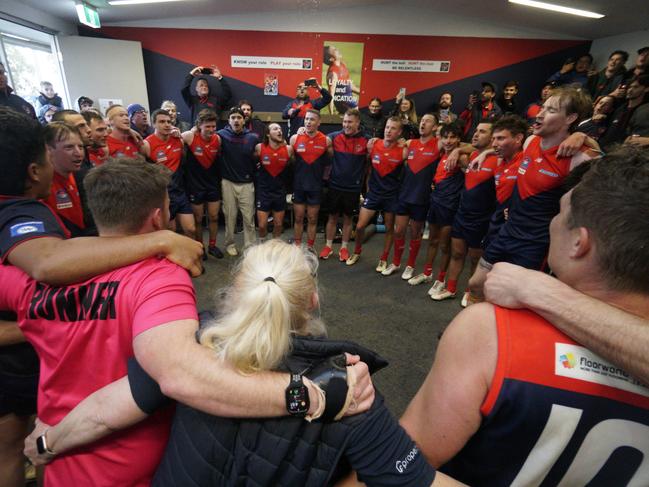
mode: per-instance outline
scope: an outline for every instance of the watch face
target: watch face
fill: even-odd
[[[46,453],[46,447],[44,435],[41,435],[43,436],[38,437],[36,441],[37,448],[38,454],[42,454]]]
[[[291,415],[299,415],[304,416],[308,412],[309,406],[308,390],[302,381],[301,375],[296,377],[292,377],[292,380],[286,390],[286,402],[287,412]]]

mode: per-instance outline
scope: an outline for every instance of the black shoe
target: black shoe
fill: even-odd
[[[218,247],[214,246],[210,246],[208,249],[208,253],[214,257],[218,259],[220,259],[224,258],[224,254],[222,252]]]
[[[205,249],[204,247],[202,259],[203,261],[207,261],[208,257],[207,253]]]

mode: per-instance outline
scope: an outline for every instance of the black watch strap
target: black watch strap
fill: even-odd
[[[308,412],[310,406],[308,390],[303,381],[302,374],[298,373],[291,373],[290,382],[285,392],[286,404],[286,408],[289,415],[299,417],[305,417]]]

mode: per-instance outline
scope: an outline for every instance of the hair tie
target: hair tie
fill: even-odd
[[[275,279],[273,277],[269,276],[265,278],[264,281],[270,281],[274,283],[276,283]]]

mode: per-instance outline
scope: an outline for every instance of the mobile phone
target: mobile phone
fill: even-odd
[[[311,86],[316,87],[317,85],[317,80],[313,78],[309,78],[304,81],[304,85],[307,86]]]
[[[208,74],[206,75],[213,74],[213,69],[211,68],[203,68],[199,71],[203,74]]]
[[[399,90],[398,96],[396,97],[400,98],[404,98],[406,94],[406,89],[405,87],[401,87]]]

